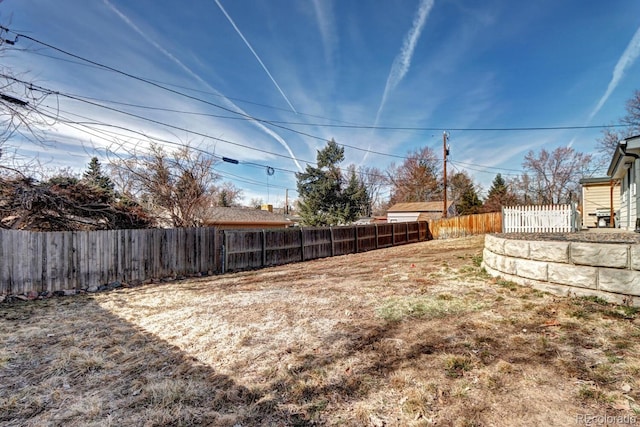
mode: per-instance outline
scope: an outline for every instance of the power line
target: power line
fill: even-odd
[[[42,92],[75,100],[122,114],[178,130],[190,133],[210,139],[226,143],[288,159],[292,159],[292,157],[249,146],[188,129],[145,117],[122,110],[92,102],[77,96],[55,91],[41,86],[32,84],[14,77],[0,74],[0,76],[11,79],[18,82],[29,86],[30,89],[38,90]],[[141,135],[148,139],[154,139],[166,143],[181,146],[185,144],[179,144],[168,140],[155,137],[151,137],[141,132],[130,129],[122,126],[109,124],[73,113],[67,112],[68,114],[72,114],[95,122],[90,124],[94,124],[116,128]],[[254,165],[262,167],[296,174],[298,172],[287,169],[268,166],[250,162],[242,162],[249,165]],[[299,159],[308,164],[316,164],[316,162]],[[56,120],[56,116],[48,115],[47,117]],[[83,125],[87,123],[75,122],[79,124]],[[348,169],[340,168],[344,171],[348,171]],[[405,159],[408,157],[396,156]],[[119,135],[124,137],[127,135]],[[381,177],[376,174],[375,176]]]
[[[177,95],[209,105],[246,118],[250,120],[266,124],[319,140],[326,140],[325,138],[309,134],[274,123],[268,120],[258,118],[223,106],[170,88],[162,84],[157,83],[153,81],[118,69],[75,54],[42,41],[30,36],[15,32],[0,25],[0,29],[15,34],[17,38],[24,38],[74,58],[88,63],[98,67],[127,77],[153,86]],[[341,145],[354,149],[375,154],[401,158],[403,157],[361,148],[345,144]]]
[[[478,164],[463,162],[458,161],[454,163],[463,166],[471,166],[480,167],[488,169],[501,170],[513,172],[521,172],[521,170],[509,168],[505,168],[490,166]]]
[[[113,134],[120,136],[124,136],[124,135],[112,132],[111,133],[96,129],[89,126],[85,123],[75,121],[65,118],[61,122],[63,124],[81,132],[103,139],[105,139],[104,135],[109,136]],[[263,182],[244,178],[226,171],[215,170],[215,173],[233,181],[243,182],[247,184],[268,188],[275,188],[296,191],[298,190],[275,184],[266,184]],[[199,151],[219,160],[223,158],[215,154],[208,153],[207,151],[194,147],[188,147],[196,151]],[[185,145],[166,140],[155,138],[150,138],[166,143],[184,147]],[[98,125],[113,126],[102,123],[94,123]],[[124,150],[131,155],[135,155],[133,153],[126,149]],[[131,133],[136,131],[124,128]],[[120,143],[119,146],[124,149],[124,144]]]
[[[167,86],[175,87],[181,89],[189,91],[227,99],[236,102],[253,105],[266,108],[280,111],[291,114],[292,112],[290,109],[279,107],[245,99],[223,95],[222,94],[171,83],[149,78],[145,78],[146,80]],[[85,63],[80,61],[75,61],[66,59],[56,56],[43,53],[38,51],[34,51],[12,47],[11,50],[18,51],[41,56],[86,67],[91,67],[99,69],[104,68],[99,66]],[[327,120],[333,122],[348,124],[359,126],[355,123],[347,121],[298,111],[296,115],[299,116],[305,116]],[[287,122],[282,122],[274,121],[274,123],[287,124]],[[112,101],[102,101],[105,102],[114,102]],[[296,124],[294,121],[292,124]]]
[[[454,127],[450,126],[436,127],[404,126],[387,126],[359,124],[338,119],[302,112],[298,112],[299,115],[322,119],[343,124],[316,123],[261,119],[250,115],[244,115],[244,117],[235,117],[216,115],[208,113],[201,113],[147,106],[84,96],[82,98],[103,102],[125,105],[133,107],[187,114],[207,116],[233,120],[253,120],[270,124],[289,125],[313,127],[374,130],[413,131],[426,132],[447,130],[461,132],[509,132],[532,131],[567,130],[601,129],[608,128],[622,128],[628,125],[622,124],[536,126],[512,127]],[[153,79],[149,78],[142,78],[146,81],[165,86],[170,86],[185,90],[228,99],[233,101],[291,113],[290,109],[270,105],[235,97],[228,96],[194,88]],[[104,65],[86,64],[80,61],[74,61],[25,49],[11,48],[14,50],[46,57],[83,66],[92,66],[98,69],[105,69]],[[231,111],[235,114],[243,115],[242,113]],[[365,151],[369,150],[353,147]],[[283,128],[290,131],[295,131],[291,129]],[[83,59],[82,61],[91,61]],[[216,105],[214,106],[224,108]]]
[[[92,124],[100,126],[105,126],[122,130],[139,135],[145,139],[152,140],[180,147],[185,147],[188,145],[157,137],[152,137],[139,131],[134,130],[130,128],[98,121],[91,118],[74,113],[66,112],[67,114],[71,114],[92,121],[87,123],[75,121],[71,122],[75,124],[84,126]],[[193,131],[150,119],[127,112],[80,99],[77,100],[84,102],[134,117],[152,121],[165,126],[192,133],[219,141],[228,143],[246,148],[253,149],[253,147],[247,146]],[[464,169],[468,169],[484,173],[495,173],[492,171],[509,171],[507,172],[502,172],[503,175],[512,176],[518,176],[522,173],[518,170],[449,160],[450,163],[457,164]],[[263,169],[268,168],[287,173],[296,174],[297,171],[284,168],[274,167],[254,162],[242,161],[242,164]],[[195,147],[189,147],[195,150],[215,157],[222,161],[222,156],[216,155]],[[255,149],[256,150],[282,157],[291,158],[287,156],[278,154],[259,149]],[[386,178],[386,175],[372,174],[365,174],[370,176]],[[119,137],[128,137],[128,135],[113,133]],[[58,117],[51,115],[45,115],[54,120]],[[62,96],[66,95],[51,91],[50,93]],[[316,162],[302,160],[309,164],[316,164]],[[348,172],[348,168],[339,168],[343,171]],[[508,173],[510,171],[518,173]],[[69,121],[64,124],[69,124]],[[44,107],[51,108],[49,106]]]
[[[18,37],[26,38],[42,45],[91,64],[97,67],[112,71],[182,96],[208,104],[240,116],[232,119],[243,119],[261,122],[309,137],[316,139],[326,140],[320,137],[281,126],[275,123],[292,124],[310,126],[339,127],[363,129],[381,129],[396,130],[429,131],[441,130],[441,128],[413,127],[372,126],[360,125],[339,125],[279,122],[260,119],[210,102],[166,87],[149,80],[79,56],[26,35],[12,32]],[[5,78],[9,78],[26,85],[31,89],[35,88],[44,92],[57,95],[130,116],[135,118],[207,138],[256,151],[288,159],[294,159],[293,157],[276,153],[190,130],[163,122],[87,100],[91,98],[54,91],[7,75],[1,75]],[[602,128],[607,126],[594,125],[590,126],[527,127],[515,128],[448,128],[457,131],[518,131]],[[372,153],[406,160],[409,157],[374,151],[345,144],[339,144],[345,147]],[[477,165],[486,169],[509,170],[505,168],[499,168]],[[300,159],[306,163],[315,165],[315,162]],[[152,109],[157,107],[137,106],[140,108],[148,108]],[[4,31],[11,31],[4,27],[0,26]],[[610,125],[615,128],[624,125]],[[231,117],[217,116],[223,118],[231,119]],[[482,172],[486,170],[475,169]],[[135,103],[128,106],[135,106]],[[183,111],[182,113],[191,114]]]
[[[467,166],[461,166],[462,169],[467,169],[483,173],[494,174],[495,172],[488,169],[492,169],[503,170],[503,168],[495,168],[479,165],[468,166],[470,164],[466,164]],[[512,173],[506,172],[502,173],[501,171],[501,175],[514,176],[518,176],[522,174],[520,173]],[[457,165],[461,163],[449,160],[449,162],[453,164],[453,165]],[[473,167],[473,166],[477,166],[478,167]]]
[[[215,154],[199,148],[157,137],[150,136],[142,132],[131,129],[123,126],[111,124],[96,120],[92,118],[75,113],[58,109],[54,109],[55,113],[60,111],[89,121],[85,122],[64,118],[63,124],[70,126],[72,124],[82,126],[109,137],[114,137],[126,138],[130,136],[112,131],[108,132],[90,127],[89,125],[103,126],[121,130],[138,135],[143,138],[150,141],[155,141],[175,146],[182,148],[187,147],[218,159],[219,160],[224,160],[223,156]],[[263,169],[272,169],[275,171],[279,171],[294,174],[298,173],[297,171],[258,163],[249,161],[239,161],[243,165]],[[365,175],[372,177],[384,178],[384,175],[367,173]],[[45,116],[53,120],[59,119],[60,116],[56,116],[51,114],[45,114]],[[86,132],[91,135],[103,139],[107,139],[105,136],[101,136]],[[348,172],[349,168],[340,168],[343,172]],[[52,109],[52,107],[45,105],[42,107]],[[123,142],[118,141],[117,144],[122,146]],[[82,131],[74,126],[74,129]],[[314,162],[308,162],[312,164],[317,164]],[[116,143],[114,141],[109,142]]]
[[[338,125],[314,123],[286,122],[261,119],[185,93],[170,88],[165,85],[149,79],[141,77],[78,55],[52,45],[30,36],[11,30],[1,25],[2,30],[15,34],[16,38],[24,38],[54,50],[63,54],[95,66],[153,86],[177,95],[216,107],[249,120],[259,122],[315,139],[324,141],[326,138],[321,137],[284,126],[282,124],[322,127],[380,130],[434,131],[450,130],[455,131],[538,131],[549,130],[568,130],[591,129],[611,127],[620,127],[624,125],[612,125],[608,126],[600,125],[574,126],[519,127],[474,128],[438,127],[410,127],[390,126],[346,125]],[[379,155],[403,159],[408,157],[357,147],[348,144],[340,143],[340,145],[356,150]],[[292,160],[293,157],[278,155]],[[67,96],[71,98],[79,100],[79,97]],[[256,149],[245,146],[245,148]]]

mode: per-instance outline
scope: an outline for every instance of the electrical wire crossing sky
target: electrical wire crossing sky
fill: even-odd
[[[467,1],[415,0],[393,3],[362,0],[295,2],[284,0],[236,2],[217,0],[190,3],[188,7],[164,0],[86,2],[81,0],[6,0],[0,3],[2,73],[20,79],[0,90],[5,104],[17,107],[6,99],[24,100],[41,120],[40,135],[47,149],[18,132],[3,146],[25,159],[36,157],[52,167],[83,168],[92,156],[102,157],[116,145],[140,148],[156,142],[173,148],[188,144],[220,159],[215,170],[242,187],[245,199],[285,197],[276,193],[296,189],[296,173],[315,163],[317,153],[331,138],[345,148],[344,168],[351,164],[384,170],[403,161],[410,153],[428,145],[441,157],[443,131],[452,132],[449,165],[467,173],[486,189],[497,173],[517,175],[527,152],[569,146],[589,154],[597,154],[597,142],[604,125],[617,124],[625,112],[625,103],[640,86],[640,2],[594,2],[542,0],[534,4],[490,0],[481,4]],[[221,161],[222,157],[239,160],[237,164]]]

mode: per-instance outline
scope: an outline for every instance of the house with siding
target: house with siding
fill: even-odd
[[[294,222],[279,214],[275,214],[267,210],[251,208],[233,207],[213,207],[208,210],[207,219],[203,221],[205,226],[228,230],[235,229],[258,229],[285,228],[294,225]]]
[[[619,200],[619,211],[618,226],[623,229],[628,230],[636,230],[640,229],[637,223],[640,200],[640,196],[637,191],[638,181],[640,177],[640,135],[636,135],[624,139],[619,142],[608,169],[607,174],[610,178],[619,182],[619,191],[617,196]]]
[[[584,178],[579,181],[582,187],[581,198],[582,228],[590,228],[601,227],[605,224],[608,224],[612,208],[614,213],[618,212],[620,208],[620,184],[617,180],[613,180],[609,177],[598,177],[594,178]]]
[[[444,203],[443,201],[434,201],[430,202],[414,202],[398,203],[394,205],[387,210],[387,222],[392,223],[397,222],[427,221],[442,218]],[[451,217],[457,215],[453,202],[447,202],[447,216]]]

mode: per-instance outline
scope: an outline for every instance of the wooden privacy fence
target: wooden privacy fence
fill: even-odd
[[[36,294],[68,290],[91,290],[113,282],[136,283],[154,279],[242,270],[365,251],[431,239],[428,224],[424,222],[404,223],[339,227],[220,231],[214,228],[153,229],[74,232],[39,232],[0,230],[0,295]]]
[[[502,214],[498,212],[469,215],[433,220],[429,222],[429,229],[434,239],[456,238],[489,233],[496,233],[502,231]]]
[[[403,223],[395,223],[334,227],[294,228],[271,230],[222,230],[222,273],[310,260],[320,258],[362,252],[409,243],[413,243],[431,239],[428,222],[407,222]]]
[[[154,278],[213,273],[218,270],[217,237],[215,228],[183,228],[179,229],[152,229],[73,232],[37,232],[0,230],[0,294],[23,294],[97,288],[99,286],[115,282],[135,283]]]
[[[554,232],[574,232],[578,230],[578,218],[576,204],[567,204],[565,205],[553,205],[521,206],[503,207],[502,211],[503,221],[503,232],[507,233],[530,232],[537,232],[541,233]]]

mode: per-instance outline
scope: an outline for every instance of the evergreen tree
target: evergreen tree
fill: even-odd
[[[466,172],[459,172],[450,177],[449,184],[449,192],[451,197],[451,201],[455,204],[458,215],[467,215],[479,213],[482,206],[482,202],[479,198],[474,184],[472,180]]]
[[[483,205],[482,201],[479,198],[474,188],[469,186],[463,193],[460,201],[457,205],[457,211],[459,215],[468,215],[475,214],[479,213]]]
[[[305,171],[296,174],[298,192],[300,197],[299,204],[299,211],[303,225],[316,226],[328,226],[351,223],[363,212],[363,204],[367,203],[368,197],[363,183],[359,181],[354,170],[346,186],[339,165],[344,159],[344,149],[331,139],[326,147],[317,153],[317,168],[307,164]]]
[[[87,169],[83,174],[82,182],[100,191],[105,196],[107,200],[111,200],[115,198],[114,185],[110,178],[103,174],[100,162],[97,157],[92,157]]]
[[[482,210],[485,212],[500,212],[503,206],[513,205],[518,203],[517,196],[509,190],[507,185],[501,174],[497,174],[492,183],[492,185],[489,191]]]
[[[370,198],[367,192],[364,182],[359,179],[356,173],[355,167],[352,168],[350,168],[350,174],[348,184],[344,190],[342,199],[344,204],[343,211],[343,218],[345,223],[356,221],[361,214],[370,215]]]

